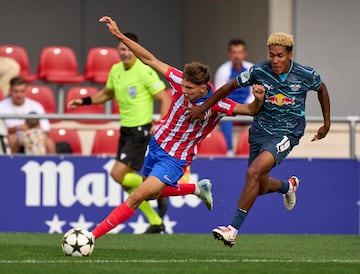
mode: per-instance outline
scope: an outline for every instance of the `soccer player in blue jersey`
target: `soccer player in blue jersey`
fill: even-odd
[[[329,96],[326,86],[321,80],[319,74],[312,68],[301,65],[292,60],[292,52],[294,41],[291,35],[284,33],[273,33],[269,38],[267,43],[269,56],[269,60],[255,65],[247,72],[243,72],[234,79],[222,87],[202,105],[193,107],[188,110],[188,120],[203,119],[204,112],[222,98],[227,97],[235,88],[256,84],[263,85],[266,89],[265,100],[261,110],[254,119],[254,123],[249,132],[250,153],[249,160],[249,165],[246,176],[246,183],[240,197],[237,208],[231,222],[228,226],[219,226],[213,230],[214,237],[230,247],[234,245],[238,231],[255,201],[257,196],[278,191],[284,195],[284,204],[286,209],[291,210],[295,207],[296,199],[295,193],[299,186],[300,180],[294,175],[286,181],[269,177],[269,173],[273,167],[280,164],[304,134],[305,124],[305,102],[307,91],[316,90],[323,115],[324,123],[314,137],[313,141],[324,138],[328,133],[330,126],[330,103]]]

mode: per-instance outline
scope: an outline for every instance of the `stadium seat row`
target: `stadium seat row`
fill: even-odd
[[[108,73],[112,65],[120,61],[119,54],[115,48],[105,47],[99,47],[91,48],[88,52],[85,65],[84,74],[78,74],[78,62],[74,50],[69,47],[63,46],[50,46],[42,48],[40,55],[37,74],[35,74],[30,72],[30,64],[28,54],[24,47],[17,45],[0,45],[0,56],[9,57],[15,59],[20,64],[20,76],[24,77],[29,82],[37,81],[38,80],[51,83],[60,84],[67,84],[80,83],[86,81],[103,84],[106,82]]]
[[[95,105],[91,105],[85,106],[71,110],[66,107],[67,103],[72,99],[90,96],[98,92],[98,88],[91,86],[76,86],[68,88],[66,95],[65,104],[63,111],[64,113],[75,114],[104,114],[105,109],[103,104]],[[46,113],[51,114],[56,113],[56,104],[54,96],[52,91],[50,87],[45,85],[29,85],[27,89],[27,97],[32,99],[42,104],[44,108]],[[95,121],[87,120],[77,120],[76,122],[87,124],[99,124],[109,122],[107,121],[99,120]],[[117,101],[113,99],[111,114],[119,114],[119,107]],[[52,123],[60,121],[61,120],[51,120]]]
[[[96,129],[95,135],[91,151],[92,155],[115,155],[117,149],[119,134],[119,130],[109,129]],[[198,153],[199,156],[227,156],[227,147],[225,138],[222,132],[218,130],[214,130],[202,143]],[[82,147],[79,135],[77,129],[67,128],[60,128],[56,129],[51,129],[50,136],[56,143],[65,142],[69,143],[73,154],[82,154]],[[248,135],[248,131],[246,130],[241,132],[238,139],[238,144],[236,152],[236,155],[241,156],[248,156],[249,152]]]
[[[117,147],[119,135],[119,130],[109,129],[98,129],[96,131],[92,148],[92,154],[97,155],[99,154],[114,155],[116,154]],[[77,130],[72,128],[59,128],[55,129],[51,129],[49,135],[56,143],[62,142],[66,142],[70,144],[71,148],[73,154],[82,154],[82,147],[79,135]]]
[[[119,54],[115,48],[107,47],[99,47],[91,48],[87,55],[84,74],[79,74],[78,69],[78,62],[74,50],[69,47],[63,46],[52,46],[44,47],[41,51],[39,60],[38,69],[36,74],[31,73],[30,68],[30,64],[28,54],[24,47],[17,45],[0,45],[0,56],[10,57],[16,60],[20,66],[20,75],[29,82],[40,81],[57,85],[57,113],[63,113],[65,94],[63,87],[66,84],[78,84],[87,81],[92,83],[105,84],[109,71],[112,65],[120,61]]]

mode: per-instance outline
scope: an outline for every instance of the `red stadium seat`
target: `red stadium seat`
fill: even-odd
[[[83,76],[78,74],[78,65],[76,57],[74,52],[71,48],[62,46],[49,46],[42,49],[40,56],[38,71],[38,78],[48,82],[59,84],[64,84],[79,83],[84,81]]]
[[[98,92],[98,88],[87,86],[89,87],[83,86],[78,86],[76,87],[72,87],[68,90],[66,98],[66,102],[65,106],[64,113],[79,114],[99,114],[103,115],[104,113],[104,104],[82,106],[75,109],[68,109],[67,106],[68,102],[74,99],[90,96],[91,96]],[[76,121],[80,123],[91,124],[99,124],[108,122],[109,121],[99,120],[78,120]]]
[[[223,134],[220,130],[213,130],[205,139],[201,144],[198,153],[199,156],[226,156],[227,154],[227,147],[226,140]]]
[[[248,140],[248,136],[249,134],[248,129],[244,130],[245,131],[240,132],[238,139],[237,147],[236,152],[235,154],[241,156],[249,156],[250,148],[250,146]]]
[[[117,149],[119,137],[120,134],[118,129],[98,129],[95,134],[94,141],[92,149],[92,154],[99,155],[99,154],[114,155],[117,153]]]
[[[108,74],[113,64],[120,62],[120,58],[118,53],[115,48],[105,47],[97,47],[89,50],[86,61],[85,72],[85,79],[92,82],[104,84],[107,82]]]
[[[8,57],[12,58],[17,61],[20,66],[20,76],[24,78],[27,82],[32,82],[38,79],[36,74],[31,74],[30,71],[30,64],[28,54],[24,47],[15,45],[0,45],[0,56]]]
[[[26,97],[30,98],[40,103],[44,108],[46,113],[54,113],[56,112],[56,108],[55,99],[52,91],[48,86],[42,85],[29,85],[27,88]]]
[[[78,132],[74,129],[59,128],[57,129],[51,129],[49,133],[50,138],[52,138],[55,143],[60,142],[68,142],[70,145],[72,149],[72,153],[75,154],[82,154],[82,149],[80,140]]]
[[[119,114],[120,112],[118,101],[114,98],[112,101],[112,114]]]
[[[58,84],[57,93],[57,112],[62,114],[64,107],[65,90],[62,85],[67,84],[80,83],[84,81],[83,75],[78,75],[78,65],[76,57],[74,52],[71,48],[62,46],[49,46],[42,49],[40,56],[39,64],[38,69],[38,79],[48,82]]]

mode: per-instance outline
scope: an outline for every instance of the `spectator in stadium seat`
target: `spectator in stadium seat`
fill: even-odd
[[[83,105],[98,104],[102,104],[114,98],[118,101],[119,107],[121,109],[120,132],[116,161],[111,171],[111,175],[114,180],[122,185],[131,194],[142,182],[142,177],[137,173],[142,167],[147,146],[151,137],[152,127],[152,116],[154,112],[154,99],[160,101],[160,114],[162,118],[165,115],[170,105],[170,99],[165,90],[166,86],[160,79],[157,73],[151,68],[142,63],[124,43],[120,42],[117,48],[122,61],[112,66],[105,87],[96,94],[90,97],[81,98],[73,100],[68,103],[70,110]],[[144,201],[139,208],[149,221],[150,225],[145,233],[162,233],[165,229],[161,218],[151,206],[149,202]],[[159,200],[159,211],[164,213],[163,206],[167,207],[166,200]],[[127,37],[134,41],[138,42],[138,37],[132,33],[126,33]]]
[[[246,42],[241,39],[237,38],[235,39],[231,39],[228,43],[228,56],[229,60],[221,65],[217,70],[215,74],[214,80],[215,88],[218,89],[241,73],[248,70],[253,64],[249,62],[245,61],[247,55]],[[233,91],[227,98],[241,104],[250,103],[254,98],[251,92],[251,88],[249,87],[240,87]],[[222,131],[226,139],[228,151],[228,156],[234,156],[232,140],[233,122],[229,121],[222,121],[220,124],[221,131]]]
[[[5,57],[0,56],[0,89],[2,89],[3,93],[4,96],[8,95],[10,85],[9,84],[11,79],[14,77],[18,76],[20,71],[20,66],[13,58]]]
[[[24,132],[24,142],[23,140],[25,154],[30,155],[45,155],[50,153],[54,153],[53,149],[52,144],[47,137],[46,133],[42,129],[40,126],[40,119],[30,117],[25,119],[25,123],[27,128]],[[35,112],[31,112],[28,114],[36,114]]]
[[[26,98],[26,94],[27,82],[23,78],[19,77],[15,77],[10,80],[10,85],[9,96],[1,101],[0,102],[0,113],[7,114],[27,114],[33,112],[40,114],[44,114],[45,112],[43,106],[37,102],[29,98]],[[24,119],[17,119],[11,118],[9,119],[4,119],[5,124],[8,130],[8,139],[10,148],[12,153],[24,153],[24,132],[28,127],[26,124]],[[47,137],[46,140],[48,147],[48,153],[55,153],[55,145],[53,141],[48,137],[48,133],[50,129],[50,122],[46,119],[40,119],[40,125],[41,129],[45,132]]]

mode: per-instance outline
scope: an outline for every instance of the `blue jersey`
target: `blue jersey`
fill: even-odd
[[[249,98],[250,92],[250,86],[246,86],[244,87],[240,87],[236,89],[228,96],[226,97],[238,103],[242,104],[246,103],[248,96]],[[231,80],[237,77],[239,73],[233,66],[231,70],[230,79],[228,80]],[[247,69],[243,67],[240,72],[240,75],[243,71],[244,73]]]
[[[320,87],[322,82],[318,73],[312,68],[303,66],[292,61],[290,70],[285,77],[281,77],[273,72],[269,61],[254,65],[249,71],[244,72],[237,76],[237,81],[240,86],[246,86],[256,84],[263,85],[266,89],[265,99],[261,110],[254,119],[253,127],[259,135],[271,135],[282,136],[286,135],[291,139],[293,144],[298,144],[299,139],[303,136],[306,123],[305,118],[305,103],[307,92],[311,90],[317,91]]]

